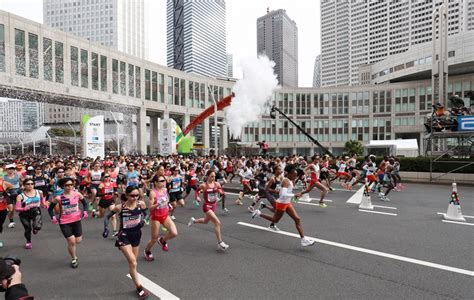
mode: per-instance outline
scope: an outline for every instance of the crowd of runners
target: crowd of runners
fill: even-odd
[[[45,211],[53,224],[58,224],[67,244],[67,250],[71,258],[71,268],[78,268],[77,246],[82,240],[82,220],[89,218],[103,218],[103,237],[115,236],[115,245],[123,254],[129,265],[129,270],[139,298],[146,298],[149,294],[140,284],[137,273],[137,261],[143,226],[149,225],[150,230],[149,239],[142,254],[146,261],[154,261],[153,248],[156,243],[164,251],[168,251],[168,242],[177,237],[178,233],[174,220],[179,211],[185,204],[203,207],[201,217],[189,219],[188,226],[213,223],[218,247],[224,251],[230,246],[222,240],[221,223],[217,213],[219,207],[223,214],[229,213],[224,185],[234,182],[240,182],[241,190],[234,205],[238,207],[246,203],[252,218],[260,217],[269,221],[269,229],[278,231],[277,223],[286,212],[294,221],[304,247],[312,245],[316,242],[305,237],[300,217],[292,204],[316,187],[320,191],[319,208],[326,208],[325,197],[337,185],[349,190],[358,184],[365,185],[367,191],[377,193],[382,201],[389,201],[388,194],[403,188],[399,174],[400,162],[396,157],[385,157],[377,164],[374,156],[370,155],[359,161],[357,155],[333,158],[317,155],[307,158],[294,155],[280,158],[264,156],[246,157],[209,156],[203,157],[186,157],[175,155],[170,157],[128,156],[114,157],[108,156],[103,159],[83,159],[76,157],[21,157],[0,161],[0,234],[8,217],[8,228],[14,228],[18,219],[24,227],[25,249],[33,249],[32,238],[41,230]],[[0,247],[4,247],[4,242],[0,240]]]

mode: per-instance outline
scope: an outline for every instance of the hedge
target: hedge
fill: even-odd
[[[433,172],[445,173],[462,166],[472,161],[473,164],[463,168],[453,173],[474,173],[474,163],[474,159],[467,160],[467,159],[462,160],[460,159],[450,159],[442,158],[441,161],[433,161]],[[430,172],[430,157],[400,157],[400,171],[425,172]],[[376,161],[377,165],[382,161],[382,157],[377,157]],[[458,163],[461,161],[462,163]]]

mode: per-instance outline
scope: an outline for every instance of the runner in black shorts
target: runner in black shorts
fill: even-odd
[[[150,294],[144,289],[139,281],[137,270],[137,259],[139,251],[139,246],[142,233],[141,228],[143,227],[147,209],[145,203],[139,200],[140,198],[140,192],[138,186],[128,186],[122,196],[122,203],[115,206],[113,210],[114,213],[119,212],[120,228],[115,246],[121,251],[127,260],[129,265],[129,273],[136,286],[136,293],[140,299],[146,299]]]
[[[170,169],[172,173],[172,174],[169,180],[168,188],[169,194],[169,200],[172,207],[170,211],[170,215],[172,220],[175,220],[174,213],[176,209],[177,204],[178,204],[182,207],[184,207],[184,201],[182,193],[183,191],[183,179],[179,173],[179,169],[175,166],[174,166]]]

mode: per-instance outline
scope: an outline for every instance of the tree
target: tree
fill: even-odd
[[[345,152],[350,155],[356,154],[359,156],[363,154],[363,146],[361,142],[356,140],[350,140],[345,143],[344,148]]]

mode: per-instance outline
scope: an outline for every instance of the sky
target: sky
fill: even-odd
[[[227,52],[234,55],[234,77],[239,78],[243,75],[238,63],[244,58],[257,56],[256,35],[256,22],[257,18],[266,14],[266,10],[285,9],[289,17],[296,22],[298,29],[298,51],[299,87],[312,87],[314,63],[316,55],[320,53],[320,7],[317,0],[226,0]],[[146,0],[149,25],[148,35],[149,45],[149,60],[166,66],[166,0]],[[4,10],[41,23],[43,18],[42,9],[42,0],[0,0],[0,9]]]

